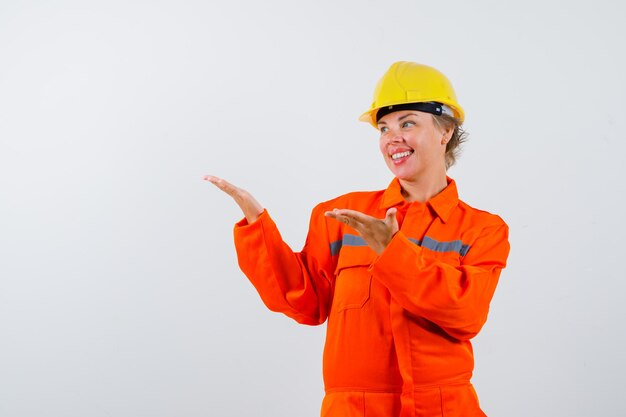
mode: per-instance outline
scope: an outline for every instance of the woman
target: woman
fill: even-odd
[[[369,122],[380,131],[380,150],[387,165],[395,177],[386,190],[350,193],[320,204],[313,209],[309,231],[303,251],[295,253],[285,244],[267,211],[247,192],[219,178],[207,176],[208,180],[235,199],[246,217],[235,226],[235,242],[240,266],[256,288],[268,308],[283,313],[301,323],[315,325],[328,320],[323,367],[326,394],[322,406],[322,417],[379,416],[421,417],[426,416],[484,416],[470,381],[473,369],[472,339],[486,322],[490,302],[509,252],[508,227],[498,216],[471,207],[458,199],[455,181],[445,175],[447,168],[454,163],[458,145],[463,139],[462,125],[464,113],[447,78],[434,68],[410,62],[398,62],[393,64],[378,83],[371,108],[359,120]]]

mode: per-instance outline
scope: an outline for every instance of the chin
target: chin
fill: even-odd
[[[393,166],[395,167],[390,167],[390,170],[395,177],[402,180],[412,180],[418,177],[419,177],[419,171],[414,169],[407,169],[404,167],[401,168]]]

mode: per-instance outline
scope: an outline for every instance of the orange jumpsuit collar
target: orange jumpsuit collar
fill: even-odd
[[[426,202],[434,211],[441,220],[445,223],[449,219],[450,215],[459,202],[458,193],[455,181],[449,177],[446,178],[448,184],[446,188]],[[385,210],[392,207],[407,203],[402,194],[402,189],[398,179],[394,178],[384,192],[380,207]]]

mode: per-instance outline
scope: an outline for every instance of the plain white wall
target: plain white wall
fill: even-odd
[[[0,2],[0,417],[59,416],[317,416],[323,392],[320,366],[325,326],[308,328],[267,310],[237,267],[232,241],[232,225],[241,217],[236,205],[200,178],[207,173],[217,174],[251,190],[275,217],[287,242],[298,250],[304,242],[310,210],[316,203],[352,190],[385,188],[391,177],[377,152],[377,133],[355,118],[368,107],[376,81],[394,60],[413,60],[436,66],[450,77],[467,112],[467,128],[471,135],[458,165],[450,171],[467,203],[499,214],[510,224],[512,251],[484,331],[474,340],[477,365],[474,381],[484,409],[491,416],[625,416],[623,392],[625,328],[623,252],[625,155],[624,6],[618,1],[444,1],[112,1],[5,1]]]

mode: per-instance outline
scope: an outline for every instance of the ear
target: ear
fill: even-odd
[[[454,128],[449,128],[449,129],[443,132],[441,139],[441,144],[443,145],[447,145],[447,144],[451,139],[454,132]]]

